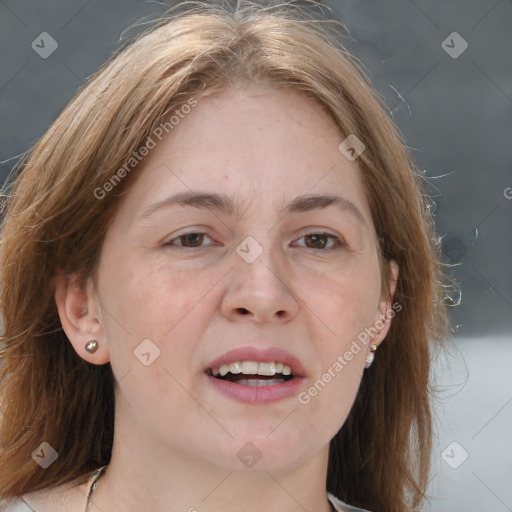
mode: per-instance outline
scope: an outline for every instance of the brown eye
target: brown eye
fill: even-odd
[[[204,238],[204,234],[200,233],[192,233],[184,235],[183,235],[178,238],[183,241],[181,245],[189,247],[195,247],[200,246]]]
[[[304,243],[297,244],[308,249],[312,249],[321,251],[326,252],[342,248],[346,246],[345,242],[339,237],[332,235],[328,233],[309,233],[301,237],[297,240],[304,240]]]
[[[195,232],[191,232],[179,236],[164,243],[164,246],[174,246],[188,248],[198,248],[203,246],[203,242],[205,237],[210,238],[205,233]],[[179,243],[175,242],[179,241]]]
[[[304,237],[306,241],[306,245],[311,248],[318,249],[324,249],[327,244],[328,238],[330,238],[326,235],[318,234],[313,234],[311,235],[307,235]],[[312,243],[312,246],[308,245],[308,243]]]
[[[339,237],[325,233],[312,233],[303,236],[300,240],[304,239],[305,243],[304,245],[306,248],[327,251],[341,247],[345,245]],[[328,246],[330,238],[334,242],[329,246]]]

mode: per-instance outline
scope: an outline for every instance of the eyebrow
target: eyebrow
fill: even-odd
[[[174,206],[187,206],[202,209],[214,210],[228,215],[234,217],[241,217],[240,203],[236,203],[233,199],[225,194],[219,193],[195,192],[190,191],[176,194],[150,205],[139,217],[146,218],[157,211]],[[361,224],[366,224],[365,218],[355,204],[343,196],[328,194],[308,194],[310,195],[298,196],[282,209],[282,214],[298,213],[307,212],[318,209],[324,209],[328,207],[334,206],[353,215]]]

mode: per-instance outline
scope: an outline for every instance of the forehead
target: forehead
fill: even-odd
[[[267,208],[280,209],[298,196],[309,194],[339,194],[356,205],[370,225],[371,218],[357,162],[349,161],[337,148],[344,138],[331,118],[320,106],[302,94],[286,89],[273,89],[266,87],[247,87],[235,91],[229,90],[208,98],[198,99],[196,105],[185,114],[178,111],[171,130],[159,138],[152,134],[154,147],[136,169],[139,178],[127,198],[131,211],[140,213],[149,205],[177,193],[205,192],[224,193],[235,199],[239,213],[246,208]]]

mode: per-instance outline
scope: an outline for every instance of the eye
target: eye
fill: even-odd
[[[325,233],[309,233],[298,239],[300,240],[305,239],[305,246],[308,248],[318,250],[324,250],[326,251],[342,247],[346,245],[339,237]],[[329,247],[328,245],[329,239],[333,240],[333,242]]]
[[[190,248],[197,248],[202,246],[202,243],[206,237],[212,240],[206,233],[196,232],[189,232],[181,235],[175,238],[169,240],[162,245],[167,246],[174,246]],[[180,243],[175,244],[174,241],[179,241]]]
[[[327,233],[311,233],[305,235],[298,239],[299,240],[305,239],[305,247],[310,249],[327,251],[347,246],[346,245],[341,238]],[[205,246],[201,243],[205,240],[205,237],[213,241],[206,233],[200,232],[189,232],[169,240],[162,245],[165,246],[191,248],[197,248]]]

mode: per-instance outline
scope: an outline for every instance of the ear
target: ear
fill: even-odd
[[[390,260],[386,263],[389,264],[389,274],[388,288],[382,295],[376,314],[374,318],[373,331],[375,333],[368,345],[374,345],[378,347],[385,338],[390,328],[392,318],[403,308],[400,304],[393,304],[392,301],[396,288],[399,272],[399,266],[395,260]]]
[[[99,303],[95,299],[95,293],[93,280],[88,278],[85,288],[79,283],[75,274],[67,275],[59,269],[53,280],[55,291],[55,299],[60,319],[63,329],[78,355],[83,359],[93,364],[101,365],[110,361],[110,356],[107,346]],[[85,345],[94,338],[99,346],[95,353],[91,354],[85,350]]]

